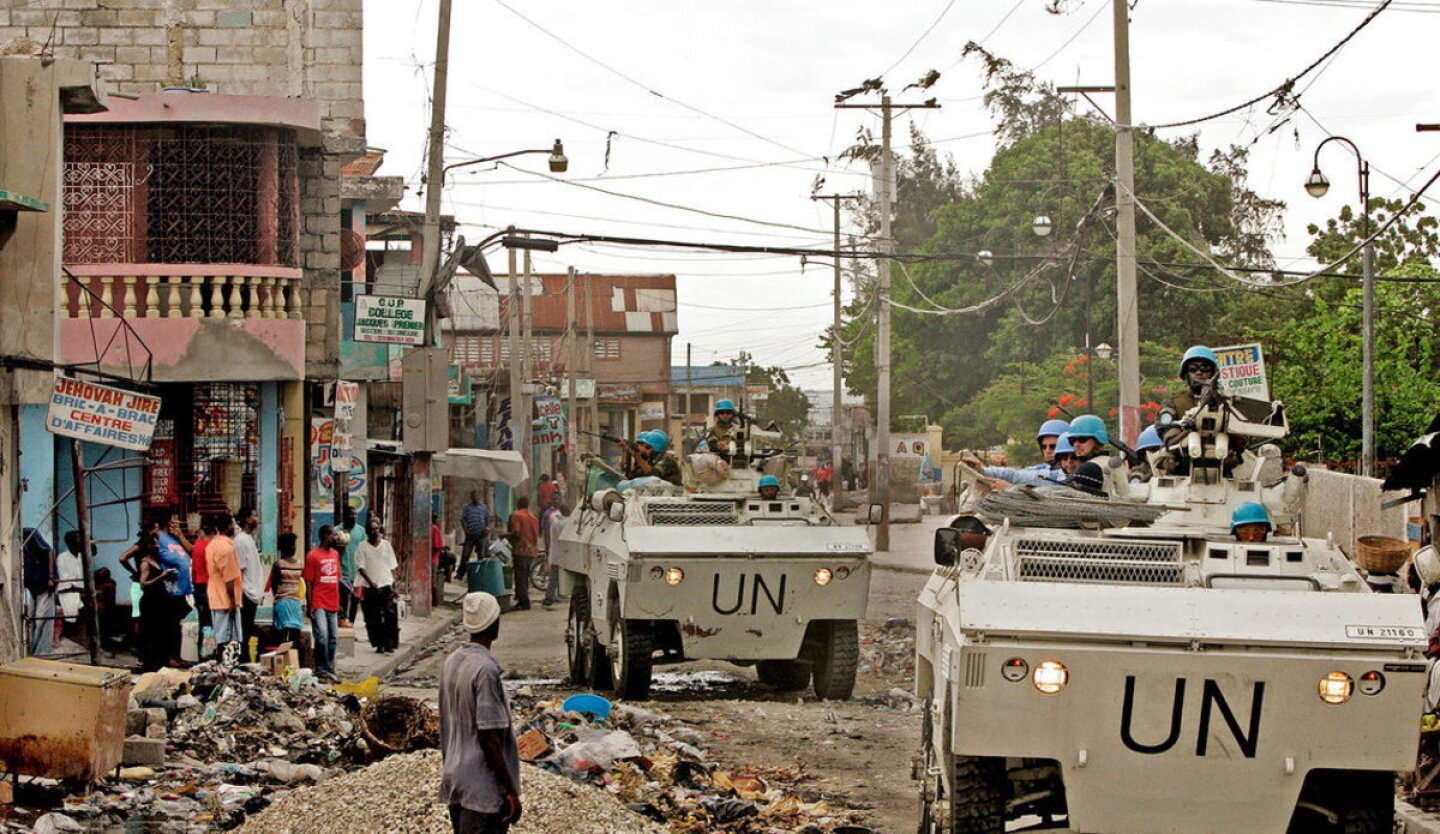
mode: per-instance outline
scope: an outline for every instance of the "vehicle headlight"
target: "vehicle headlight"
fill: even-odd
[[[664,579],[668,585],[675,586],[681,583],[684,578],[684,571],[679,567],[670,567],[665,570],[664,575]]]
[[[1354,682],[1349,675],[1343,672],[1330,672],[1319,681],[1318,691],[1321,699],[1325,702],[1331,704],[1342,704],[1349,700],[1354,690]]]
[[[1068,684],[1068,670],[1061,662],[1050,660],[1040,662],[1035,668],[1032,677],[1034,687],[1043,694],[1056,694],[1063,690]]]
[[[822,567],[817,569],[814,573],[813,577],[816,584],[823,586],[828,585],[831,581],[834,575],[830,569]]]

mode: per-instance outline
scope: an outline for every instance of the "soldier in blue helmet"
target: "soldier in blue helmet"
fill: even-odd
[[[1054,467],[1054,452],[1060,436],[1068,431],[1070,426],[1067,421],[1059,419],[1048,419],[1040,426],[1036,436],[1036,441],[1041,451],[1044,462],[1029,468],[1037,470],[1048,470]]]
[[[1258,543],[1265,542],[1274,526],[1265,507],[1257,502],[1246,502],[1237,506],[1232,515],[1230,531],[1239,542]]]
[[[772,475],[765,475],[759,480],[758,487],[759,494],[762,499],[769,500],[776,498],[778,496],[780,485],[778,478]]]
[[[1045,458],[1045,463],[1022,468],[995,466],[983,466],[979,460],[972,458],[966,462],[980,469],[986,477],[1005,481],[1012,484],[1039,485],[1065,482],[1069,473],[1062,467],[1062,458],[1074,456],[1074,450],[1068,439],[1069,424],[1062,420],[1046,420],[1037,434],[1037,441]],[[1062,443],[1065,453],[1061,454]]]
[[[1189,348],[1182,357],[1179,369],[1182,388],[1176,392],[1167,406],[1161,410],[1157,422],[1157,429],[1163,441],[1169,446],[1191,428],[1184,419],[1208,395],[1215,401],[1224,401],[1228,396],[1219,391],[1219,373],[1218,358],[1213,350],[1203,345],[1196,345]],[[1242,454],[1248,444],[1248,437],[1231,433],[1229,437],[1229,454],[1223,464],[1226,474],[1242,461]],[[1189,472],[1189,461],[1178,457],[1171,468],[1179,475]]]
[[[723,399],[716,402],[713,412],[713,425],[707,429],[704,441],[711,453],[729,457],[739,454],[743,452],[742,424],[734,404],[730,399]]]
[[[1153,468],[1149,459],[1149,452],[1158,450],[1163,448],[1164,444],[1155,425],[1147,427],[1137,439],[1136,451],[1143,459],[1139,464],[1130,470],[1130,481],[1137,483],[1146,483],[1154,476]]]
[[[1083,463],[1105,454],[1103,447],[1109,444],[1108,431],[1103,420],[1095,415],[1086,414],[1075,418],[1070,424],[1069,441],[1074,448],[1077,459]]]
[[[658,477],[676,485],[681,485],[681,475],[679,467],[673,456],[668,454],[669,438],[665,432],[658,430],[640,432],[632,446],[625,474],[626,480],[650,476]]]

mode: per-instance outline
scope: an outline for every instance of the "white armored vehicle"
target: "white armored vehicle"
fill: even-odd
[[[798,690],[812,683],[818,697],[844,700],[853,692],[858,658],[857,622],[866,614],[870,578],[869,543],[863,527],[841,526],[816,501],[801,497],[759,498],[757,486],[764,472],[743,464],[712,474],[710,486],[700,483],[690,463],[685,464],[686,488],[659,482],[593,490],[571,516],[561,536],[555,563],[561,571],[561,591],[571,595],[566,635],[571,680],[598,688],[610,687],[619,697],[642,698],[649,692],[653,665],[709,658],[756,666],[761,681]],[[765,463],[762,455],[749,461],[757,468]]]
[[[1416,596],[1373,593],[1343,553],[1328,540],[1274,534],[1262,543],[1244,543],[1229,535],[1230,512],[1242,502],[1261,501],[1281,528],[1294,521],[1305,488],[1303,466],[1282,477],[1273,458],[1248,452],[1225,472],[1227,433],[1284,434],[1283,413],[1257,428],[1221,406],[1214,421],[1187,420],[1185,474],[1160,474],[1128,502],[1093,497],[1061,487],[998,492],[936,533],[935,570],[918,602],[916,691],[927,706],[918,777],[922,783],[922,832],[1001,832],[1030,818],[1042,824],[1063,817],[1070,830],[1080,832],[1389,832],[1393,821],[1394,772],[1414,766],[1425,679],[1425,632]]]

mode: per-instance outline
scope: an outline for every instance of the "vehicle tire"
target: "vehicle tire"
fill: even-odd
[[[616,621],[612,627],[611,654],[609,665],[615,697],[633,700],[642,700],[648,697],[652,678],[654,645],[652,625],[647,621],[623,619]]]
[[[800,690],[809,685],[812,671],[810,663],[800,660],[762,660],[757,662],[757,674],[759,681],[782,690]]]
[[[591,645],[594,641],[588,590],[582,585],[576,587],[571,594],[565,635],[569,667],[569,681],[576,686],[586,686],[590,681]]]
[[[853,695],[859,656],[858,628],[854,620],[837,620],[833,621],[815,621],[810,624],[807,642],[813,644],[813,685],[816,696],[823,700],[847,700]]]
[[[1004,830],[1006,801],[1010,792],[1003,758],[954,755],[950,757],[952,794],[949,799],[951,821],[950,834],[1002,834]]]
[[[532,588],[536,591],[544,593],[548,590],[549,576],[549,572],[551,565],[549,556],[541,558],[537,558],[531,569],[530,582]]]

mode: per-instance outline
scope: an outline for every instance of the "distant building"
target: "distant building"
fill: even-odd
[[[678,438],[688,424],[690,432],[687,441],[687,452],[697,442],[713,412],[715,403],[723,399],[729,399],[738,406],[743,402],[744,384],[744,368],[732,365],[672,366],[671,375],[672,400],[670,434]]]

